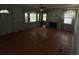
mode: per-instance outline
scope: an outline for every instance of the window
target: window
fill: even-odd
[[[67,24],[71,24],[72,23],[72,19],[70,18],[64,18],[64,23]]]
[[[37,14],[37,21],[39,21],[39,14]]]
[[[43,13],[43,21],[46,21],[47,16],[46,12],[44,15]]]
[[[25,23],[29,22],[28,21],[28,13],[25,13]]]
[[[4,9],[2,10],[0,10],[0,13],[5,13],[9,14],[9,11]]]
[[[66,11],[64,15],[64,23],[67,24],[72,24],[72,20],[75,16],[76,12],[73,10],[68,10],[70,11]]]
[[[36,13],[30,13],[30,22],[36,22]]]

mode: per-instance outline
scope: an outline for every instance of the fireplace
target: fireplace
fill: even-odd
[[[49,26],[48,24],[49,28],[53,28],[57,29],[57,23],[55,22],[49,22]]]

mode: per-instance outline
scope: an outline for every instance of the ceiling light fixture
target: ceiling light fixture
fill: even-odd
[[[41,3],[40,12],[42,12],[46,9],[45,8]]]

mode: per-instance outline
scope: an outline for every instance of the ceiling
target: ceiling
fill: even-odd
[[[42,4],[42,5],[48,9],[55,8],[66,8],[71,7],[75,7],[79,6],[78,4]],[[26,4],[28,7],[36,8],[40,8],[41,6],[41,4]]]

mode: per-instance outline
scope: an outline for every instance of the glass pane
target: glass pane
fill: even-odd
[[[29,22],[28,21],[28,13],[25,13],[25,23]]]
[[[7,10],[1,10],[0,13],[5,13],[9,14],[9,11]]]
[[[30,13],[30,22],[36,22],[36,13]]]
[[[39,14],[37,14],[37,21],[39,21]]]
[[[43,14],[43,21],[46,21],[47,14]]]
[[[64,23],[67,24],[72,24],[72,18],[64,18]]]

